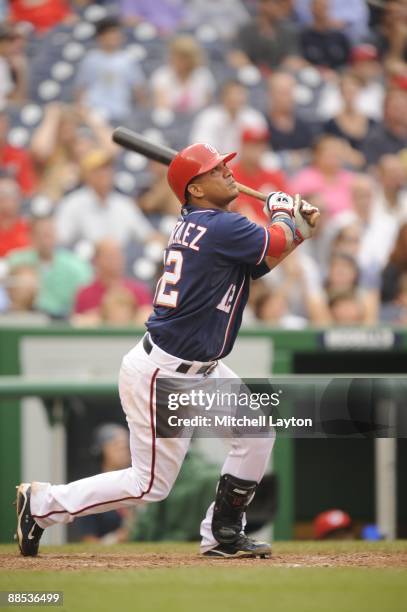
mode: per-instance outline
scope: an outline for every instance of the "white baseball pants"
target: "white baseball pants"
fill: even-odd
[[[182,360],[168,354],[154,345],[150,354],[146,354],[141,341],[124,357],[119,377],[119,394],[130,432],[130,445],[132,466],[127,469],[103,473],[64,485],[36,482],[32,483],[31,510],[37,523],[43,528],[59,523],[69,523],[79,516],[98,513],[113,509],[166,499],[177,477],[190,443],[189,438],[159,438],[155,437],[156,427],[155,386],[158,378],[184,377],[197,378],[203,376],[196,373],[203,364],[199,362],[193,362],[192,372],[181,374],[175,371]],[[231,448],[224,463],[221,474],[227,473],[246,480],[261,481],[267,466],[274,441],[274,435],[262,438],[238,438],[231,440]],[[201,552],[217,545],[211,530],[213,504],[211,504],[201,525]],[[215,378],[238,378],[236,374],[220,361],[217,366],[208,376]]]

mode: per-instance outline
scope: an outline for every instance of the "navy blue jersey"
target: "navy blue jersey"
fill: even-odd
[[[154,301],[154,311],[146,324],[153,341],[166,352],[189,361],[211,361],[225,356],[231,351],[241,324],[242,316],[249,294],[250,279],[264,275],[270,270],[263,261],[269,245],[269,233],[265,228],[249,221],[239,214],[221,210],[201,209],[188,205],[183,208],[183,214],[175,226],[164,254],[164,272],[157,285]]]

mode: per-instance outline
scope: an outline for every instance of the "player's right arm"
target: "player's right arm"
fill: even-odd
[[[285,258],[304,238],[296,225],[294,209],[282,199],[278,202],[276,197],[269,200],[276,207],[270,210],[271,223],[268,228],[257,225],[238,213],[217,214],[212,231],[213,249],[224,259],[251,265],[252,269],[251,274],[252,278],[259,278]],[[291,198],[285,194],[281,194],[285,197]]]
[[[276,256],[266,255],[264,259],[264,263],[266,263],[267,267],[271,270],[275,267],[282,261],[291,253],[295,250],[300,243],[296,242],[292,239],[292,235],[289,229],[285,227],[278,223],[278,225],[282,230],[285,236],[286,245],[279,255]],[[274,236],[270,239],[272,240]]]

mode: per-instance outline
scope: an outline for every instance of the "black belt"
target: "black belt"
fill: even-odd
[[[217,366],[217,360],[211,363],[200,367],[196,374],[208,374]],[[175,371],[184,374],[188,373],[193,366],[187,362],[181,362],[178,366]],[[153,351],[153,345],[150,340],[147,334],[143,338],[143,347],[146,353],[149,354]]]

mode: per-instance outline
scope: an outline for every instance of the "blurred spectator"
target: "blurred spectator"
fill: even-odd
[[[399,298],[401,290],[405,298],[405,276],[407,272],[407,222],[404,222],[401,226],[388,262],[383,271],[382,278],[382,287],[381,296],[382,302],[393,302]]]
[[[124,247],[132,238],[141,243],[146,242],[154,236],[154,230],[132,199],[115,191],[114,186],[114,172],[111,156],[105,151],[96,149],[88,152],[81,160],[81,168],[84,185],[63,198],[57,208],[56,215],[58,234],[59,239],[62,244],[70,246],[81,240],[86,240],[94,243],[104,238],[109,237],[115,239]]]
[[[319,193],[326,203],[328,212],[331,216],[351,208],[351,185],[353,174],[343,169],[345,153],[343,142],[334,136],[322,135],[315,143],[313,147],[313,160],[311,164],[295,175],[291,181],[291,192],[303,194],[312,193]]]
[[[322,512],[316,516],[313,522],[314,534],[315,539],[330,539],[341,540],[354,539],[352,521],[350,515],[346,512],[339,509],[334,509]]]
[[[383,5],[383,11],[381,19],[379,23],[374,30],[374,42],[379,51],[381,59],[389,63],[398,62],[407,62],[407,38],[406,34],[407,12],[407,6],[405,0],[387,0]]]
[[[379,61],[377,49],[372,44],[360,44],[352,49],[351,56],[351,66],[350,70],[360,83],[360,88],[355,102],[355,106],[358,111],[370,119],[381,120],[383,113],[383,102],[385,93],[384,82],[384,71]],[[340,80],[336,77],[325,83],[318,103],[317,114],[323,119],[329,119],[340,113],[344,105],[344,101],[339,86]]]
[[[6,288],[8,297],[7,314],[26,313],[35,312],[35,304],[39,289],[39,281],[37,269],[34,266],[27,263],[21,263],[12,267],[6,279]]]
[[[138,204],[140,208],[147,216],[156,214],[163,215],[170,215],[177,217],[180,212],[180,203],[168,185],[167,176],[167,167],[159,162],[149,161],[149,182],[144,191],[138,197]]]
[[[69,22],[73,17],[67,0],[34,0],[13,0],[9,2],[10,19],[14,22],[30,22],[38,32],[43,32],[52,28],[63,22]]]
[[[14,89],[14,85],[12,76],[11,67],[8,60],[9,52],[12,42],[11,30],[8,26],[0,23],[0,110],[4,107],[12,95]]]
[[[94,258],[95,280],[89,285],[82,287],[77,293],[74,306],[74,313],[78,315],[88,314],[91,322],[91,317],[112,322],[126,314],[130,315],[130,321],[144,323],[146,319],[151,313],[152,297],[150,291],[144,284],[124,276],[125,263],[123,253],[118,243],[113,240],[105,239],[96,245]]]
[[[375,192],[376,203],[379,213],[385,212],[392,216],[395,220],[400,221],[407,215],[407,197],[406,180],[407,170],[404,166],[401,157],[394,155],[384,155],[378,162],[376,168],[376,172],[379,184]]]
[[[257,13],[254,19],[240,29],[234,41],[235,50],[231,55],[230,61],[235,66],[240,67],[252,63],[264,70],[271,70],[283,66],[296,68],[303,64],[300,54],[299,36],[296,28],[286,20],[286,5],[280,0],[259,0],[257,7]]]
[[[383,106],[385,91],[383,80],[383,71],[376,48],[372,45],[368,44],[362,44],[352,49],[351,60],[351,69],[354,75],[360,80],[361,88],[356,102],[358,110],[369,118],[377,120],[382,118],[383,114]]]
[[[387,323],[398,325],[407,325],[407,272],[402,272],[398,277],[394,289],[394,295],[392,299],[383,303],[381,309],[380,320]]]
[[[330,272],[333,279],[329,297],[336,296],[337,293],[347,293],[350,291],[357,291],[361,293],[363,298],[366,318],[372,323],[377,322],[380,282],[380,278],[382,266],[382,262],[375,253],[370,259],[366,260],[366,254],[362,253],[363,243],[363,233],[362,224],[356,219],[354,215],[350,216],[348,220],[342,219],[342,225],[338,227],[337,232],[332,241],[331,246],[331,256],[330,258],[331,268]],[[343,270],[350,264],[340,260],[342,255],[350,257],[357,265],[358,273],[357,285],[346,287],[341,287],[339,279],[341,274],[339,270],[342,268],[342,278],[346,278],[346,271]],[[339,258],[335,259],[335,254],[339,254]],[[332,265],[332,257],[336,261]],[[336,222],[340,221],[338,217],[334,221]],[[332,269],[336,266],[335,271]]]
[[[0,174],[0,257],[4,257],[12,249],[24,247],[30,245],[30,234],[28,225],[25,219],[20,215],[21,203],[21,194],[17,183],[11,178]]]
[[[290,314],[288,306],[288,301],[284,291],[274,290],[266,290],[258,296],[254,304],[254,312],[257,320],[265,323],[269,326],[273,326],[286,329],[301,329],[307,326],[307,318]]]
[[[22,192],[25,196],[29,196],[36,190],[37,184],[37,179],[31,158],[26,150],[13,146],[8,143],[9,123],[7,111],[0,109],[0,167],[9,171],[13,176],[19,185]]]
[[[168,108],[177,112],[194,112],[201,109],[209,103],[215,91],[215,81],[208,67],[204,66],[203,51],[199,45],[192,36],[182,35],[173,39],[169,46],[169,57],[167,65],[161,66],[151,75],[151,84],[153,96],[153,103],[156,108]]]
[[[26,40],[22,28],[6,26],[0,23],[0,105],[4,104],[6,100],[15,103],[20,103],[25,101],[27,96],[27,81],[28,65],[25,46]]]
[[[345,65],[348,61],[350,53],[350,43],[347,37],[337,23],[333,20],[330,9],[330,0],[311,0],[311,10],[313,18],[313,22],[301,32],[301,44],[303,57],[310,63],[319,67],[325,67],[335,70]]]
[[[329,322],[329,315],[320,276],[320,272],[317,265],[312,258],[306,253],[293,252],[290,256],[283,261],[280,265],[264,277],[264,283],[276,294],[283,295],[287,301],[289,315],[307,319],[311,324],[323,325]]]
[[[331,18],[336,27],[340,28],[344,28],[346,35],[350,37],[354,43],[364,40],[369,32],[369,11],[366,0],[329,0],[329,7]],[[295,13],[301,24],[308,25],[312,23],[312,0],[294,0]]]
[[[202,25],[210,25],[221,38],[228,40],[232,39],[235,35],[239,27],[248,22],[250,16],[243,0],[188,0],[185,9],[185,25],[190,28],[197,28]]]
[[[89,282],[92,276],[92,272],[90,266],[73,253],[57,247],[56,234],[54,220],[50,217],[40,217],[31,219],[32,248],[14,250],[9,254],[7,260],[12,270],[15,266],[26,265],[32,266],[38,271],[39,279],[39,290],[35,302],[35,306],[38,310],[56,318],[66,317],[71,312],[74,298],[79,287]]]
[[[351,255],[342,251],[334,250],[329,261],[328,270],[325,285],[326,298],[332,313],[332,302],[339,296],[352,296],[352,304],[354,296],[356,299],[356,303],[361,305],[361,315],[360,323],[373,324],[377,322],[378,314],[379,293],[377,288],[371,287],[364,287],[361,282],[359,267],[355,258]],[[349,315],[356,312],[355,303],[351,309],[349,304],[345,303],[343,310]],[[341,308],[338,309],[342,312]]]
[[[356,174],[352,180],[351,191],[353,213],[345,213],[349,220],[349,215],[359,222],[361,233],[359,247],[357,254],[358,263],[363,269],[375,268],[382,269],[388,258],[396,237],[398,221],[395,217],[379,206],[377,195],[378,186],[368,174]],[[340,214],[336,220],[340,221]],[[347,224],[352,225],[352,221]]]
[[[116,18],[107,17],[96,23],[96,48],[88,51],[79,65],[76,83],[78,101],[93,111],[100,111],[108,121],[119,122],[129,117],[131,113],[133,100],[144,101],[144,93],[145,77],[140,67],[134,57],[124,46],[124,37],[120,23]]]
[[[383,123],[376,126],[371,129],[364,142],[363,151],[368,164],[375,164],[385,153],[397,153],[407,147],[407,116],[406,112],[407,104],[407,90],[395,89],[390,89],[386,94],[383,111]]]
[[[284,174],[280,171],[267,170],[262,163],[262,159],[267,149],[267,144],[269,136],[267,129],[261,128],[245,128],[242,133],[242,140],[238,162],[231,167],[235,180],[240,183],[264,193],[268,193],[272,191],[287,191],[286,180]],[[264,203],[257,199],[241,193],[232,205],[233,210],[247,217],[254,222],[265,225],[270,223],[269,216],[263,212]]]
[[[81,517],[75,523],[78,529],[80,540],[87,542],[97,542],[105,545],[128,541],[135,519],[134,508],[123,508],[119,510],[111,510],[103,513]],[[97,428],[94,433],[94,442],[92,446],[92,454],[96,456],[101,472],[108,472],[128,468],[131,462],[128,431],[125,427],[114,423],[105,423]]]
[[[209,107],[198,114],[191,128],[190,142],[207,142],[220,151],[239,151],[242,131],[245,127],[266,127],[265,117],[257,110],[247,105],[247,90],[239,81],[229,80],[221,86],[220,103]]]
[[[361,152],[370,129],[374,126],[374,122],[358,110],[357,105],[357,100],[361,90],[362,84],[359,78],[353,73],[349,71],[342,74],[340,78],[340,90],[343,102],[343,106],[341,111],[324,125],[324,132],[328,133],[346,140],[350,146],[348,153],[348,163],[355,167],[359,167],[364,166],[365,160],[364,156]]]
[[[151,307],[146,315],[141,315],[139,307],[132,292],[123,287],[110,289],[106,292],[102,300],[99,311],[99,323],[115,326],[124,326],[138,324],[143,325],[151,312]]]
[[[154,3],[150,0],[119,0],[119,6],[120,14],[126,25],[134,25],[140,22],[147,22],[155,26],[161,34],[171,34],[175,32],[184,20],[185,8],[185,0],[154,0]]]
[[[147,317],[140,315],[140,310],[134,296],[131,291],[124,287],[113,287],[105,292],[101,301],[99,308],[81,315],[74,315],[71,319],[71,323],[76,326],[83,327],[94,327],[103,325],[118,326],[126,326],[143,325]]]
[[[268,94],[267,103],[267,119],[270,138],[270,145],[275,152],[286,152],[288,159],[287,166],[293,170],[298,168],[309,155],[309,151],[314,135],[310,125],[296,116],[295,92],[296,80],[291,74],[277,71],[269,77],[267,87]]]
[[[365,307],[360,296],[354,291],[349,291],[335,294],[329,299],[329,309],[331,317],[331,323],[334,325],[360,325],[366,323],[365,311]],[[372,323],[376,323],[378,321],[375,319]]]
[[[68,191],[78,186],[80,179],[80,158],[91,148],[99,147],[114,155],[117,150],[111,139],[111,129],[97,113],[78,106],[74,107],[57,102],[46,105],[42,122],[34,131],[31,142],[31,152],[40,174],[39,191],[55,203]]]

